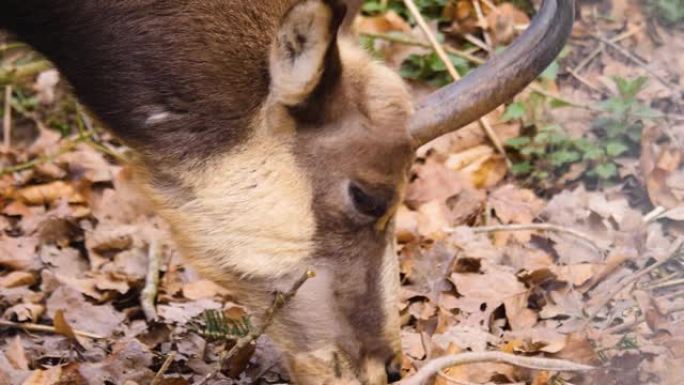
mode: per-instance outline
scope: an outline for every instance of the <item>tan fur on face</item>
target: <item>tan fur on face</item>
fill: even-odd
[[[312,249],[311,239],[315,228],[313,216],[310,209],[312,194],[310,183],[302,170],[296,165],[291,146],[293,131],[285,129],[270,129],[264,120],[249,140],[230,153],[212,160],[200,170],[189,171],[181,176],[186,185],[192,186],[195,198],[177,207],[167,207],[161,212],[172,224],[184,252],[202,272],[219,280],[222,271],[230,271],[238,274],[277,277],[298,270],[303,270]]]

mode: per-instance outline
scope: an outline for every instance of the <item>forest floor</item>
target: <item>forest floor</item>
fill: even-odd
[[[403,369],[406,376],[434,357],[461,352],[502,351],[526,356],[561,358],[599,368],[585,373],[559,373],[488,362],[443,369],[434,384],[521,384],[684,385],[684,43],[683,4],[678,0],[579,1],[573,36],[558,60],[526,91],[486,117],[495,134],[487,135],[478,122],[423,147],[396,222],[402,282],[401,294]],[[0,109],[4,118],[0,170],[0,384],[194,384],[211,371],[226,342],[226,326],[236,327],[245,316],[239,299],[187,268],[170,242],[166,225],[155,216],[142,194],[135,189],[126,161],[130,152],[89,118],[50,65],[22,44],[6,40],[0,47]],[[417,2],[460,76],[481,63],[495,47],[505,46],[527,26],[534,5],[524,2],[422,0]],[[355,26],[362,44],[408,79],[417,97],[452,80],[448,67],[435,53],[401,1],[368,0]],[[255,347],[244,349],[210,384],[262,384],[287,382],[270,342],[262,336]],[[148,256],[161,261],[156,306],[157,322],[148,322],[140,299],[148,271]],[[207,322],[211,316],[222,316],[218,326]]]

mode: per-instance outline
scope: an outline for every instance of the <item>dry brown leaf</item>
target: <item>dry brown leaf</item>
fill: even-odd
[[[80,293],[72,289],[63,286],[56,289],[50,296],[47,301],[47,308],[48,316],[53,317],[59,309],[69,309],[64,314],[65,319],[71,327],[78,330],[91,333],[105,337],[111,336],[117,330],[121,329],[125,316],[121,313],[115,310],[111,304],[97,305],[93,305],[86,301]]]
[[[395,220],[395,235],[399,243],[407,243],[414,240],[418,232],[418,218],[419,214],[417,212],[410,210],[402,203],[397,210]]]
[[[62,309],[58,309],[53,316],[53,324],[56,332],[60,334],[70,338],[76,341],[76,335],[72,328],[69,324],[64,317],[64,313]]]
[[[62,181],[56,181],[50,183],[39,185],[34,185],[20,189],[14,192],[14,197],[29,205],[43,205],[52,203],[60,199],[65,199],[70,203],[84,203],[84,198],[73,186]]]
[[[33,237],[17,237],[17,238],[0,235],[0,266],[13,270],[39,270],[42,266],[36,254],[36,247],[39,245],[37,239]]]
[[[461,192],[463,188],[467,183],[464,179],[458,172],[451,170],[436,160],[431,157],[425,160],[425,164],[416,166],[415,169],[415,177],[409,185],[406,192],[405,203],[411,208],[416,208],[428,202],[432,201],[445,202],[448,198]]]
[[[25,271],[13,271],[4,276],[0,277],[0,287],[5,288],[11,288],[21,286],[26,286],[34,284],[36,281],[36,277],[34,273]]]
[[[23,385],[57,385],[60,379],[62,370],[60,366],[56,366],[49,369],[45,370],[40,369],[33,371],[31,375],[21,384]]]
[[[450,225],[447,217],[448,213],[446,205],[436,200],[434,200],[421,205],[418,209],[418,221],[417,226],[418,234],[426,238],[437,240],[442,239],[445,235],[445,229]]]
[[[420,333],[419,333],[405,329],[401,330],[401,337],[402,349],[405,354],[413,359],[417,360],[421,360],[425,357],[426,353]]]
[[[56,161],[58,163],[65,163],[67,166],[71,175],[77,179],[85,179],[93,183],[106,182],[111,182],[113,178],[113,174],[117,171],[117,167],[112,166],[104,157],[102,153],[95,150],[91,147],[85,144],[81,144],[75,151],[68,152],[60,156]]]
[[[403,18],[393,11],[389,11],[380,15],[368,17],[364,16],[358,17],[355,21],[355,29],[361,33],[370,33],[374,34],[379,33],[395,32],[397,31],[409,33],[411,32],[411,27]]]
[[[506,314],[511,330],[521,330],[531,328],[535,326],[538,320],[538,313],[528,308],[528,293],[522,293],[504,299],[504,303]]]
[[[516,27],[527,25],[530,21],[528,16],[523,12],[510,3],[502,3],[496,7],[496,9],[487,15],[486,20],[491,31],[495,46],[502,45],[506,45],[511,42],[513,38],[517,35]]]
[[[17,335],[10,342],[5,350],[5,356],[15,369],[22,370],[29,370],[29,362],[26,356],[21,337]]]
[[[3,318],[15,320],[19,322],[37,322],[44,313],[46,308],[41,304],[33,303],[21,303],[10,307],[6,309],[3,315]]]

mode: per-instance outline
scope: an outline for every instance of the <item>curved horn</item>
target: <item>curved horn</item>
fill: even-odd
[[[522,90],[540,74],[548,66],[561,50],[571,31],[574,18],[574,0],[544,0],[541,8],[526,31],[509,47],[502,53],[494,57],[459,81],[434,92],[419,104],[410,122],[410,132],[417,144],[420,145],[474,121],[500,105]]]

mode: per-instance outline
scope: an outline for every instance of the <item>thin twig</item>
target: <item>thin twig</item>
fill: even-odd
[[[271,324],[277,313],[293,298],[304,283],[309,279],[315,277],[315,272],[312,270],[307,270],[293,285],[286,293],[276,293],[272,304],[264,313],[259,326],[253,329],[246,335],[238,339],[231,349],[222,353],[217,361],[216,368],[199,381],[196,385],[203,385],[213,378],[222,370],[224,363],[245,347],[253,342],[259,337],[264,334],[267,329]]]
[[[158,290],[159,278],[159,271],[161,263],[161,254],[159,242],[154,236],[149,245],[148,256],[148,269],[145,282],[145,286],[141,293],[141,305],[146,318],[149,321],[153,321],[157,320],[157,313],[155,304]]]
[[[536,230],[543,231],[549,231],[569,234],[584,241],[602,253],[603,249],[588,235],[579,231],[569,228],[551,224],[543,223],[535,223],[531,224],[518,224],[496,225],[471,228],[475,234],[480,233],[502,232],[511,231],[532,231]],[[454,232],[456,228],[448,228],[445,232]]]
[[[665,207],[661,206],[657,206],[651,211],[645,215],[643,219],[645,223],[649,223],[656,220],[663,214],[668,210]]]
[[[478,23],[483,32],[484,41],[488,47],[487,52],[491,52],[493,44],[491,37],[488,31],[488,24],[485,18],[481,8],[479,0],[471,0],[471,2],[475,11],[477,19],[478,19]]]
[[[36,332],[47,332],[49,333],[62,334],[56,330],[54,326],[45,325],[32,323],[20,323],[9,321],[4,320],[0,320],[0,327],[19,329],[27,331]],[[94,339],[103,339],[107,337],[105,337],[92,333],[77,330],[73,330],[75,335],[79,336]]]
[[[167,356],[164,362],[159,370],[155,375],[155,376],[150,384],[151,385],[156,385],[160,384],[166,372],[175,359],[176,353],[176,352],[171,351]]]
[[[635,274],[629,276],[625,279],[617,284],[613,289],[605,295],[600,303],[592,310],[590,312],[582,326],[582,328],[588,326],[603,308],[621,292],[635,283],[640,279],[668,262],[674,257],[678,256],[684,242],[684,237],[679,237],[674,243],[670,250],[669,254],[661,260]]]
[[[581,62],[574,68],[573,67],[572,71],[579,74],[598,54],[602,52],[604,48],[604,44],[599,44],[599,46],[595,49]],[[627,31],[617,36],[610,39],[611,42],[616,43],[629,37],[630,37],[638,32],[643,28],[639,27]]]
[[[627,58],[636,64],[640,66],[660,82],[667,88],[672,91],[678,90],[678,87],[666,79],[663,78],[658,74],[654,71],[648,67],[648,63],[637,57],[626,49],[614,42],[605,38],[600,36],[593,37],[614,49]]]
[[[5,87],[4,114],[3,119],[3,141],[5,150],[9,151],[11,147],[11,139],[12,117],[12,110],[11,106],[12,94],[12,86],[8,84]]]
[[[644,288],[648,290],[653,290],[673,287],[674,286],[684,285],[684,278],[680,278],[678,279],[672,279],[660,282],[650,285],[647,287]],[[674,273],[675,276],[679,274],[680,273]]]
[[[637,317],[627,322],[608,328],[603,331],[606,334],[617,334],[622,333],[628,331],[634,327],[646,321],[646,316],[642,314]],[[684,305],[679,305],[668,309],[667,314],[671,314],[679,312],[684,311]]]
[[[399,382],[398,385],[424,385],[443,368],[467,364],[489,362],[496,362],[509,364],[530,369],[553,371],[587,371],[596,369],[592,366],[580,364],[565,360],[534,357],[525,357],[502,352],[469,352],[459,354],[441,357],[431,360],[417,371],[414,375]]]
[[[460,76],[455,67],[449,58],[443,46],[438,42],[413,0],[403,0],[405,4],[430,43],[433,49],[445,66],[448,72],[454,81],[460,80]],[[500,139],[493,129],[486,117],[480,117],[479,123],[486,134],[497,150],[504,158],[509,169],[512,167],[512,163],[508,157],[504,147]]]

